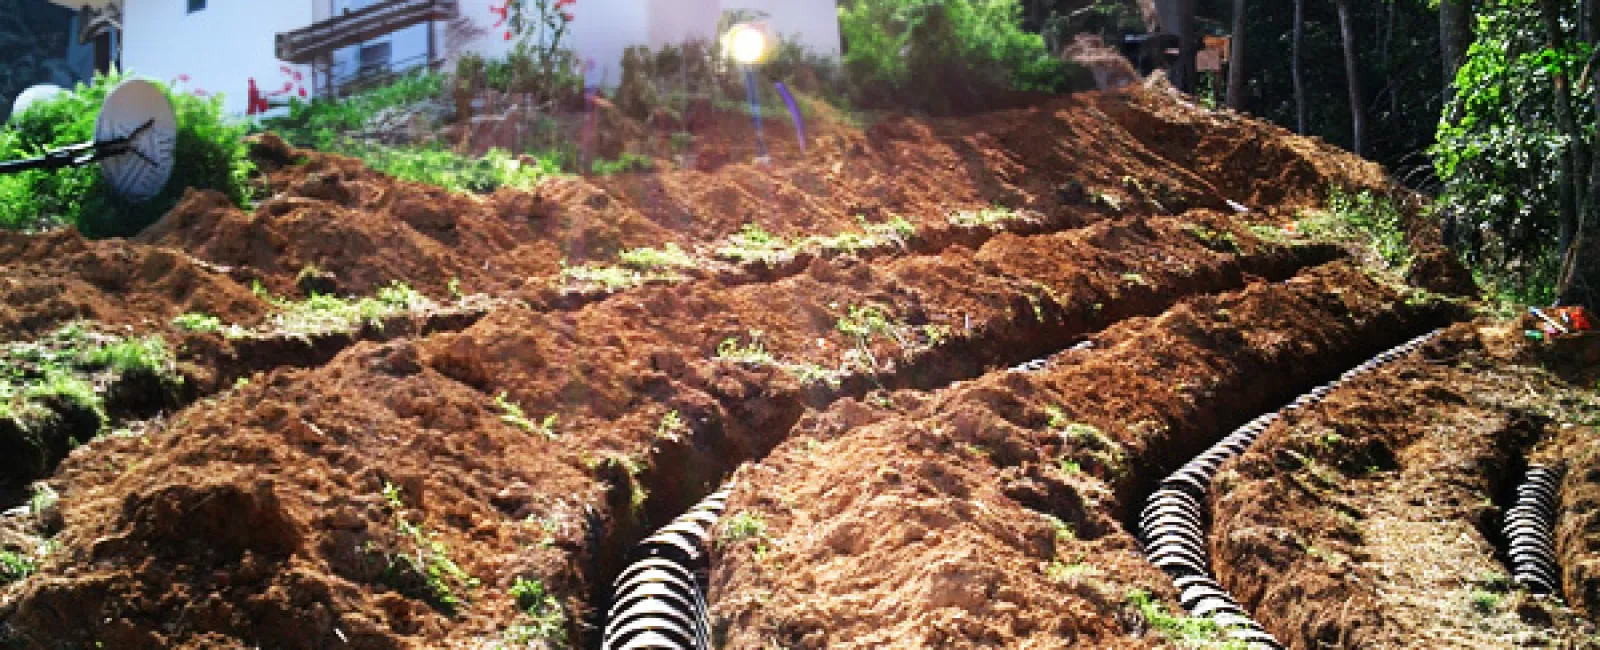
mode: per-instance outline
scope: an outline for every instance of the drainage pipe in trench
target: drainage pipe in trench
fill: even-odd
[[[1523,483],[1517,487],[1516,503],[1506,514],[1503,530],[1509,553],[1513,582],[1537,594],[1550,594],[1559,592],[1560,574],[1554,542],[1554,536],[1559,488],[1564,471],[1560,466],[1536,466],[1529,467]]]
[[[601,646],[603,650],[711,650],[711,641],[706,591],[709,568],[709,533],[723,511],[732,488],[731,484],[708,496],[687,512],[642,541],[630,552],[627,565],[613,583],[613,595],[606,617]]]
[[[1282,645],[1244,610],[1210,573],[1205,530],[1205,501],[1216,472],[1224,462],[1243,453],[1259,434],[1284,414],[1319,402],[1341,384],[1400,358],[1438,336],[1443,330],[1435,330],[1382,353],[1345,372],[1338,379],[1313,389],[1277,411],[1261,415],[1242,426],[1164,479],[1147,501],[1140,517],[1140,531],[1149,560],[1173,578],[1182,606],[1193,616],[1211,618],[1223,627],[1228,639],[1245,643],[1251,647],[1281,649]],[[1552,506],[1543,511],[1530,506],[1529,515],[1553,511],[1553,490],[1549,490]],[[1553,558],[1553,546],[1543,546]],[[1529,492],[1543,498],[1545,492]]]

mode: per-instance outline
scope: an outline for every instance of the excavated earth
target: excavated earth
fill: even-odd
[[[346,158],[290,149],[270,135],[253,142],[260,192],[249,210],[199,191],[134,240],[89,242],[70,232],[0,235],[0,334],[23,341],[71,322],[168,338],[197,400],[148,422],[140,435],[105,436],[76,448],[45,481],[60,502],[0,519],[0,547],[14,551],[50,544],[36,574],[0,588],[0,648],[478,648],[528,645],[513,587],[522,578],[544,583],[562,622],[530,647],[596,647],[610,585],[629,546],[732,478],[735,485],[713,555],[710,597],[715,635],[724,647],[1162,647],[1174,642],[1128,595],[1137,589],[1179,612],[1170,582],[1143,558],[1129,523],[1154,481],[1231,429],[1383,349],[1467,315],[1459,306],[1364,265],[1360,256],[1284,229],[1300,210],[1316,208],[1329,187],[1392,192],[1382,169],[1333,148],[1233,114],[1203,111],[1157,89],[1084,94],[953,120],[886,118],[863,131],[823,128],[804,154],[782,145],[774,165],[734,164],[596,179],[552,178],[533,191],[464,196],[390,179]],[[1595,458],[1588,428],[1552,429],[1541,439],[1522,419],[1481,415],[1459,433],[1476,442],[1426,451],[1460,474],[1440,496],[1488,495],[1451,506],[1481,530],[1521,453],[1562,444],[1592,469],[1568,473],[1561,544],[1571,609],[1451,632],[1435,612],[1399,608],[1429,585],[1387,586],[1405,533],[1367,532],[1366,582],[1345,584],[1298,547],[1262,547],[1259,527],[1337,531],[1308,505],[1270,492],[1275,464],[1252,451],[1219,492],[1213,546],[1219,575],[1275,634],[1300,646],[1407,647],[1424,639],[1580,639],[1597,595]],[[313,339],[178,332],[171,319],[198,311],[244,327],[270,326],[277,306],[265,296],[367,295],[397,280],[452,308],[411,323]],[[1404,441],[1370,442],[1348,432],[1338,458],[1380,469],[1345,481],[1387,481],[1361,496],[1373,522],[1434,516],[1406,499],[1433,464],[1402,472]],[[916,232],[861,251],[802,249],[769,262],[733,260],[717,252],[750,223],[787,240],[848,233],[901,217]],[[602,290],[569,286],[562,268],[615,262],[622,251],[671,243],[698,259],[679,279]],[[1437,291],[1463,286],[1421,226],[1412,243],[1429,263],[1417,282]],[[1498,567],[1492,540],[1439,548],[1438,564]],[[1472,400],[1473,392],[1439,379],[1416,381],[1415,400]],[[447,598],[407,565],[450,557],[461,573],[429,563]],[[1412,402],[1333,398],[1414,416]],[[1356,559],[1345,535],[1316,547]],[[1384,623],[1383,612],[1417,611],[1403,626]],[[1010,369],[1048,356],[1041,370]]]
[[[1222,469],[1214,496],[1211,547],[1218,577],[1282,641],[1292,648],[1440,647],[1449,648],[1600,648],[1595,632],[1596,458],[1595,424],[1600,423],[1600,401],[1591,388],[1578,388],[1550,371],[1540,357],[1553,355],[1522,342],[1521,327],[1477,322],[1457,324],[1422,352],[1340,388],[1324,401],[1271,426],[1245,455]],[[1565,600],[1509,589],[1501,519],[1528,465],[1568,465],[1556,527]]]

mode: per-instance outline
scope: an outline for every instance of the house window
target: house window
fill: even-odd
[[[392,47],[390,41],[385,41],[360,46],[358,57],[359,61],[359,69],[358,74],[364,75],[386,71],[391,59]]]
[[[206,8],[206,0],[187,0],[188,12],[193,13],[202,10]]]

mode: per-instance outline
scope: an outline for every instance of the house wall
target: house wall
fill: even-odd
[[[124,0],[122,63],[125,70],[171,83],[186,77],[180,88],[204,94],[223,94],[227,112],[246,113],[249,80],[254,79],[261,93],[298,96],[316,93],[309,66],[289,66],[275,59],[274,35],[327,19],[347,6],[356,10],[368,0],[209,0],[207,9],[188,14],[186,0]],[[769,12],[774,30],[782,34],[799,37],[818,54],[838,55],[840,43],[835,0],[581,0],[567,7],[574,15],[567,41],[587,67],[585,75],[590,84],[612,87],[620,81],[622,52],[629,46],[644,44],[656,47],[693,38],[714,39],[718,21],[725,9],[748,8]],[[463,42],[449,42],[449,31],[443,23],[434,26],[437,56],[474,52],[489,58],[502,57],[513,48],[491,7],[504,0],[459,0],[461,14],[482,32]],[[427,25],[418,25],[390,35],[392,62],[422,61],[427,51]],[[355,72],[359,48],[351,47],[335,54],[335,79]]]
[[[289,66],[275,59],[274,39],[277,33],[302,27],[313,22],[314,4],[311,0],[209,0],[205,9],[188,14],[186,0],[125,0],[123,7],[122,67],[128,72],[171,83],[188,76],[179,88],[207,95],[222,94],[227,112],[246,113],[249,81],[253,78],[263,94],[285,91],[296,96],[303,87],[309,94],[309,71],[306,66]],[[294,77],[297,72],[303,76],[298,82]]]

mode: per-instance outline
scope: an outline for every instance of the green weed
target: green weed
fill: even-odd
[[[37,570],[37,562],[30,556],[24,553],[5,550],[0,550],[0,585],[8,584],[26,579]]]
[[[765,365],[774,363],[774,358],[765,348],[761,340],[762,331],[752,330],[750,334],[750,342],[743,345],[737,337],[731,337],[723,340],[718,346],[716,352],[716,358],[734,362],[755,365]]]
[[[715,251],[718,256],[740,262],[762,262],[770,265],[785,261],[793,257],[793,250],[785,240],[769,233],[758,225],[752,223],[744,226],[741,231],[728,237],[728,243]]]
[[[674,410],[665,414],[658,424],[655,435],[658,439],[677,441],[682,439],[683,435],[689,432],[689,428],[678,411]]]
[[[500,416],[503,422],[522,429],[530,433],[537,433],[553,440],[558,437],[555,427],[558,421],[558,415],[553,413],[544,417],[540,422],[536,423],[527,417],[521,406],[508,400],[506,391],[502,391],[495,398],[495,405],[505,412]]]
[[[1223,627],[1211,618],[1191,617],[1170,614],[1159,602],[1155,602],[1147,591],[1135,589],[1127,593],[1127,602],[1137,610],[1150,627],[1169,640],[1188,647],[1204,648],[1210,650],[1246,650],[1248,646],[1241,642],[1223,640]]]
[[[667,243],[663,249],[641,248],[624,251],[619,255],[622,265],[643,272],[656,272],[675,269],[689,269],[697,266],[695,260],[675,243]]]
[[[515,600],[517,606],[529,620],[512,626],[506,630],[504,641],[514,647],[526,647],[534,642],[554,643],[557,648],[566,643],[566,614],[558,599],[548,591],[542,581],[517,577],[509,593]]]
[[[450,555],[449,548],[423,527],[410,521],[405,514],[405,506],[398,487],[386,482],[382,489],[383,498],[391,513],[392,523],[399,539],[399,548],[384,553],[369,543],[368,550],[384,556],[387,561],[384,578],[394,587],[409,595],[421,598],[442,611],[452,613],[465,603],[464,597],[456,592],[476,588],[480,583],[457,564]]]
[[[172,354],[161,337],[153,335],[133,339],[126,339],[89,350],[84,356],[84,360],[90,365],[110,368],[121,373],[144,373],[151,376],[161,376],[169,373],[173,362]]]
[[[998,228],[1012,221],[1017,221],[1025,219],[1025,215],[1018,211],[1002,206],[996,206],[977,210],[963,210],[950,213],[947,217],[948,222],[955,226],[969,228]]]
[[[730,544],[745,540],[766,537],[767,525],[760,513],[744,511],[736,514],[729,518],[723,526],[719,539],[722,544]]]
[[[223,323],[220,318],[206,314],[190,312],[174,318],[172,322],[174,326],[184,330],[202,333],[214,333],[220,331],[223,327]]]
[[[1475,589],[1470,593],[1470,598],[1473,609],[1480,614],[1489,615],[1498,611],[1501,607],[1502,595],[1497,593],[1481,589]]]

